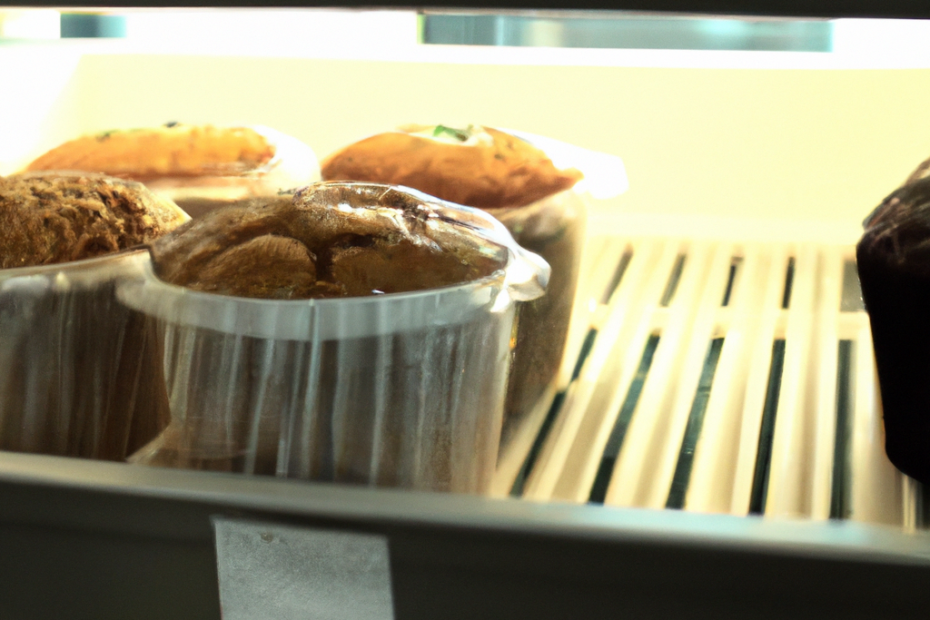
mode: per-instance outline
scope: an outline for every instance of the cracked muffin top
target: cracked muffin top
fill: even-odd
[[[385,186],[332,183],[318,183],[291,195],[249,201],[210,212],[157,241],[151,247],[156,274],[164,281],[200,291],[240,297],[282,299],[353,297],[414,291],[461,284],[490,275],[506,265],[506,248],[483,238],[466,225],[443,219],[443,209],[428,197]]]

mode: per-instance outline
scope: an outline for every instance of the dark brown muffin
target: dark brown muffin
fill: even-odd
[[[908,183],[890,195],[865,221],[865,232],[857,247],[857,262],[864,303],[869,314],[882,399],[886,453],[893,464],[903,472],[924,483],[930,483],[930,373],[930,265],[930,178],[922,176],[923,166],[913,174]]]
[[[29,173],[0,179],[0,256],[0,269],[63,263],[109,254],[151,241],[188,219],[176,205],[151,193],[141,184],[99,175],[75,173]]]

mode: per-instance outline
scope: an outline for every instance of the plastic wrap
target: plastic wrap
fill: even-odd
[[[516,344],[506,400],[503,431],[505,445],[551,393],[561,367],[584,244],[587,197],[609,198],[626,191],[628,185],[624,165],[618,157],[589,150],[549,138],[509,129],[492,130],[469,125],[467,130],[451,130],[445,127],[411,126],[358,141],[323,160],[324,174],[338,178],[358,173],[364,180],[407,184],[425,191],[436,191],[441,198],[463,200],[470,196],[481,202],[479,206],[502,222],[520,245],[542,256],[551,266],[551,279],[544,297],[518,307]],[[500,131],[536,148],[532,151],[502,148],[508,141],[500,138]],[[543,196],[527,204],[527,196]],[[458,140],[444,135],[462,133]],[[560,191],[551,188],[571,188]]]
[[[551,278],[545,296],[518,306],[516,345],[506,401],[503,434],[505,444],[540,404],[547,391],[557,379],[568,335],[584,245],[586,217],[586,202],[588,198],[603,199],[614,197],[627,191],[629,185],[624,165],[619,157],[590,150],[544,136],[507,129],[509,133],[544,151],[558,169],[579,169],[585,175],[573,188],[547,197],[523,207],[486,210],[505,224],[519,244],[543,257],[551,265]]]
[[[149,268],[143,281],[124,284],[118,295],[129,305],[158,318],[164,338],[166,375],[173,419],[165,433],[131,458],[134,463],[274,475],[294,478],[447,491],[481,493],[487,489],[495,468],[510,358],[515,300],[539,297],[548,278],[549,267],[536,256],[519,248],[501,224],[479,211],[452,206],[418,193],[362,184],[333,183],[328,187],[355,188],[368,204],[351,204],[334,196],[333,210],[394,221],[400,229],[428,226],[432,241],[440,244],[466,241],[499,258],[501,267],[491,275],[465,284],[403,293],[346,298],[279,301],[230,297],[194,291],[160,281]],[[431,210],[401,216],[374,200],[388,191],[428,205]]]
[[[586,212],[584,202],[574,190],[568,190],[520,208],[487,210],[505,225],[521,246],[542,256],[551,266],[551,277],[544,297],[518,305],[516,343],[505,407],[503,438],[505,444],[541,399],[559,372],[570,323],[584,243]]]
[[[166,177],[144,181],[149,188],[173,200],[192,217],[198,217],[221,205],[254,197],[272,196],[283,190],[291,190],[320,180],[319,163],[313,151],[308,145],[293,137],[265,126],[248,126],[263,137],[275,150],[275,156],[260,168],[243,172],[235,169],[214,175],[179,177]]]
[[[151,190],[173,201],[193,217],[197,217],[221,205],[250,198],[272,196],[283,190],[290,190],[318,181],[320,177],[319,163],[312,149],[296,138],[265,126],[233,126],[216,128],[212,126],[191,126],[168,123],[165,127],[136,130],[125,130],[85,136],[65,143],[43,155],[28,166],[28,170],[82,170],[107,174],[144,183]],[[216,161],[238,156],[233,146],[222,143],[221,135],[238,132],[252,136],[273,154],[269,160],[259,164],[250,160]],[[240,150],[238,158],[245,157]]]
[[[38,267],[0,270],[0,450],[113,460],[121,460],[156,436],[168,421],[167,397],[161,375],[161,356],[153,322],[117,302],[115,288],[122,278],[138,277],[149,256],[146,251],[132,251],[77,262]]]

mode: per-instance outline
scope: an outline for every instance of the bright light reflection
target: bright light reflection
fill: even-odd
[[[19,10],[0,10],[0,38],[21,39],[58,39],[60,35],[60,17],[58,11],[42,9],[21,9]]]

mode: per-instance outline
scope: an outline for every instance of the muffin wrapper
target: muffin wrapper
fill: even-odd
[[[117,302],[115,291],[120,279],[138,276],[149,257],[147,251],[135,251],[67,264],[0,271],[0,450],[120,461],[156,436],[167,423],[169,416],[154,322]]]
[[[168,177],[145,182],[150,189],[172,200],[192,217],[197,218],[220,206],[242,200],[276,195],[280,191],[288,191],[320,180],[319,161],[310,147],[294,137],[265,126],[251,126],[250,128],[264,137],[276,150],[275,157],[262,167],[244,174],[235,170],[211,176],[191,177]]]
[[[552,269],[546,295],[517,305],[516,342],[506,398],[503,428],[503,443],[507,443],[520,426],[524,423],[558,377],[568,333],[584,244],[586,209],[583,200],[574,190],[568,190],[520,208],[486,210],[504,224],[521,246],[543,257]]]
[[[429,490],[482,493],[488,489],[496,464],[511,351],[515,298],[532,298],[525,284],[527,271],[537,274],[544,286],[549,266],[515,244],[500,224],[481,212],[450,207],[443,215],[474,232],[476,223],[485,222],[493,242],[508,247],[507,267],[488,277],[462,285],[414,292],[354,298],[289,301],[242,299],[197,292],[160,282],[149,269],[144,280],[122,285],[119,298],[158,319],[165,346],[165,367],[173,419],[166,432],[131,458],[134,463]]]

